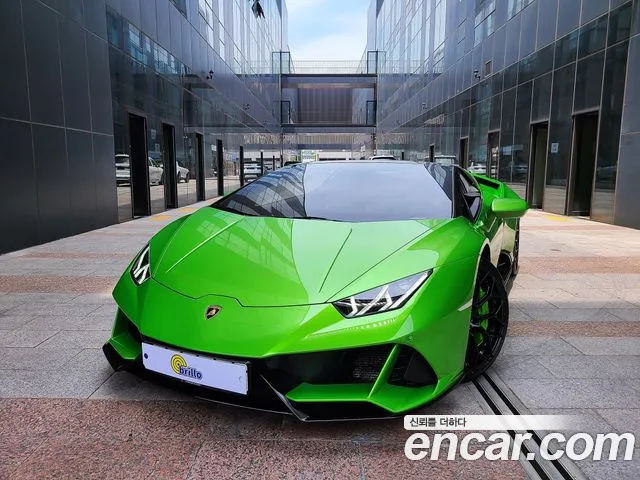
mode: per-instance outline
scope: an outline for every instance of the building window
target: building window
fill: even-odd
[[[443,46],[439,46],[434,52],[433,62],[433,71],[434,75],[438,75],[444,73],[444,50]]]
[[[460,43],[464,41],[465,40],[466,20],[465,18],[459,25],[457,31],[457,42]]]
[[[529,4],[533,2],[533,0],[509,0],[508,5],[508,20],[514,16]]]
[[[145,57],[143,50],[143,42],[142,38],[145,36],[141,34],[139,29],[132,25],[126,22],[125,27],[125,50],[128,54],[139,62],[144,63]]]
[[[174,5],[182,14],[182,15],[186,17],[187,13],[186,12],[186,0],[170,0]]]
[[[436,4],[434,15],[435,15],[434,22],[434,51],[443,44],[445,39],[446,15],[446,1],[442,0]]]
[[[120,16],[107,9],[107,30],[108,40],[110,44],[118,48],[122,48],[123,41],[122,40],[123,36],[122,29],[122,21]]]
[[[494,22],[495,0],[476,0],[476,12],[474,26],[474,46],[478,45],[482,40],[492,34],[494,30]]]

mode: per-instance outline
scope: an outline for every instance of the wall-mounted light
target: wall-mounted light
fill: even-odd
[[[213,70],[209,70],[208,74],[206,75],[206,79],[209,80],[211,80],[212,79],[214,74]]]
[[[473,74],[476,79],[480,79],[481,77],[479,71],[480,70],[475,69],[474,71],[473,69]]]

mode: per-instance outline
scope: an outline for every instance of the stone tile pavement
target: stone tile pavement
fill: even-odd
[[[122,373],[113,373],[99,350],[108,337],[115,308],[109,292],[128,262],[152,234],[177,217],[199,208],[199,204],[0,256],[0,432],[5,447],[0,450],[0,478],[412,478],[525,478],[519,462],[458,461],[410,462],[404,458],[403,446],[407,436],[401,421],[302,425],[290,418],[204,403]],[[530,413],[574,413],[582,415],[585,431],[599,433],[631,431],[640,437],[640,231],[531,211],[522,222],[521,271],[512,292],[509,337],[493,370]],[[488,411],[472,384],[465,384],[426,410],[432,413],[482,413]],[[589,478],[640,478],[638,450],[632,462],[578,462]]]
[[[532,414],[574,414],[583,416],[582,431],[590,433],[630,432],[640,439],[640,231],[539,212],[530,212],[522,222],[521,247],[521,269],[510,298],[511,311],[509,337],[493,369]],[[630,462],[580,461],[578,465],[588,477],[596,479],[615,478],[640,478],[640,445],[636,444],[634,459]]]

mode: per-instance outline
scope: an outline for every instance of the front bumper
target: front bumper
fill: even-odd
[[[123,334],[116,343],[112,339],[103,346],[103,351],[112,368],[117,371],[125,370],[144,378],[199,398],[225,404],[283,414],[292,414],[302,421],[325,421],[381,419],[397,416],[436,400],[455,386],[460,378],[447,383],[439,382],[432,369],[416,351],[403,345],[387,345],[340,351],[314,353],[298,355],[285,355],[263,359],[244,359],[249,365],[249,391],[246,395],[238,394],[183,381],[148,370],[144,366],[140,353],[133,359],[123,357],[117,349],[123,347]],[[133,324],[129,323],[125,335],[130,338],[124,342],[140,345],[154,340],[141,337]],[[399,398],[405,407],[400,411],[392,411],[387,408],[395,403]],[[344,362],[340,368],[319,368],[324,359],[325,364]],[[119,311],[120,321],[130,322]],[[331,383],[337,381],[345,383]]]
[[[179,388],[200,397],[241,406],[293,414],[305,421],[362,418],[382,418],[404,414],[434,401],[455,386],[463,376],[470,310],[459,306],[467,304],[471,288],[460,288],[460,280],[476,265],[457,262],[443,268],[449,269],[448,275],[433,275],[427,283],[430,288],[451,292],[447,302],[432,302],[422,290],[401,309],[359,318],[346,319],[330,304],[282,307],[245,307],[234,298],[210,295],[199,298],[186,297],[164,286],[152,278],[139,286],[135,285],[127,270],[114,289],[114,297],[119,307],[112,336],[104,347],[105,355],[115,370],[127,370]],[[142,341],[183,352],[223,359],[241,360],[249,363],[250,386],[248,395],[229,393],[154,374],[143,367],[141,356]],[[221,310],[213,319],[205,320],[205,313],[210,305],[217,305]],[[418,368],[409,375],[404,375],[405,370]]]

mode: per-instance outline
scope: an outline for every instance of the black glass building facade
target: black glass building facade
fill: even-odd
[[[280,84],[279,52],[287,49],[287,14],[284,0],[259,0],[265,17],[255,15],[250,0],[3,0],[0,4],[0,162],[0,225],[11,226],[0,237],[0,253],[67,236],[218,195],[220,184],[225,192],[238,187],[240,146],[248,158],[279,159],[281,151]],[[223,170],[218,170],[218,155],[222,156]]]
[[[533,205],[554,213],[590,216],[595,220],[640,228],[640,160],[639,122],[640,42],[638,1],[601,0],[373,0],[370,14],[368,48],[379,51],[377,149],[414,159],[446,160],[453,159],[471,170],[504,180]]]
[[[535,206],[554,213],[588,216],[595,220],[640,228],[640,0],[373,0],[368,11],[367,45],[350,96],[338,88],[347,78],[329,74],[309,81],[292,71],[287,41],[287,12],[284,0],[3,0],[0,4],[0,198],[0,225],[11,226],[0,237],[0,254],[216,196],[239,186],[239,156],[274,169],[282,159],[294,158],[329,145],[349,151],[349,159],[389,152],[406,159],[458,162],[470,169],[504,180]],[[327,112],[321,119],[305,115],[303,99],[310,109]],[[259,1],[264,18],[251,8]]]

